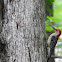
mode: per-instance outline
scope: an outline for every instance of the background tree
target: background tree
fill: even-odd
[[[4,0],[4,9],[5,15],[3,12],[4,16],[4,20],[3,18],[4,23],[2,29],[2,33],[1,31],[2,38],[0,39],[4,38],[3,43],[2,42],[2,41],[0,42],[5,45],[4,48],[4,50],[2,50],[7,52],[4,53],[3,51],[3,54],[1,54],[1,62],[6,62],[4,61],[9,62],[47,62],[46,48],[45,35],[45,0]]]

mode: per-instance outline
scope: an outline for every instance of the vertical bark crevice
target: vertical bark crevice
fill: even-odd
[[[0,58],[1,62],[6,62],[7,52],[7,48],[6,50],[7,46],[7,42],[5,38],[4,37],[2,30],[2,28],[4,24],[4,14],[5,16],[4,11],[4,0],[0,0]]]
[[[1,7],[2,13],[2,19],[4,19],[4,0],[2,0],[2,9]]]
[[[7,58],[8,58],[7,53],[7,42],[5,38],[2,36],[4,35],[0,33],[0,58],[1,62],[6,62]]]
[[[4,0],[0,0],[0,34],[2,32],[2,28],[4,23]]]
[[[4,19],[4,0],[0,0],[0,18],[3,19]]]
[[[31,57],[30,48],[28,46],[28,50],[30,62],[31,62]]]

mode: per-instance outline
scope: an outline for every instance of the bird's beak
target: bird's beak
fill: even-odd
[[[55,30],[55,28],[53,26],[52,28]]]

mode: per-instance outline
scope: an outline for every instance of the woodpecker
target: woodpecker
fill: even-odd
[[[61,34],[61,30],[57,28],[52,27],[55,31],[55,33],[52,33],[49,37],[47,42],[48,48],[48,57],[52,57],[50,56],[54,55],[54,50],[57,43],[58,39]]]

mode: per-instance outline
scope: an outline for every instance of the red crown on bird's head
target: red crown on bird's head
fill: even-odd
[[[59,31],[59,33],[60,34],[56,35],[56,36],[58,39],[61,34],[61,30],[57,28],[52,27],[55,31]]]
[[[58,39],[61,34],[61,30],[57,28],[54,29],[59,31],[59,35],[57,35]]]
[[[60,35],[61,35],[61,30],[57,28],[55,29],[58,30]]]

